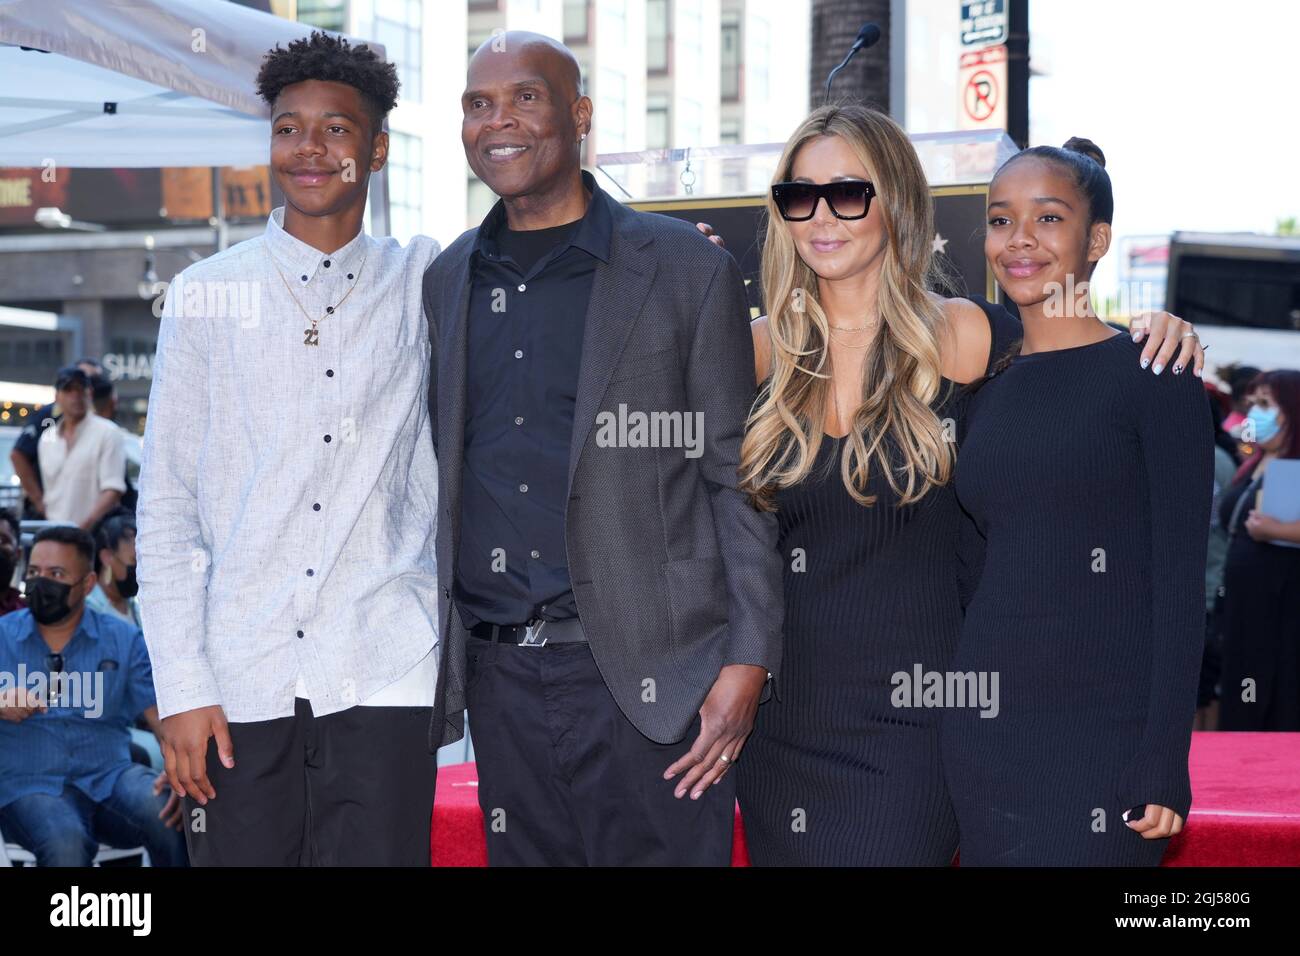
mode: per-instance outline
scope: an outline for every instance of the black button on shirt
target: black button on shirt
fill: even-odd
[[[518,624],[539,616],[553,621],[576,616],[564,540],[569,455],[586,312],[598,261],[608,261],[613,202],[584,171],[583,180],[592,197],[582,220],[552,229],[518,232],[507,229],[504,205],[499,201],[481,225],[472,257],[472,285],[468,313],[467,404],[460,541],[455,580],[455,599],[466,623]]]

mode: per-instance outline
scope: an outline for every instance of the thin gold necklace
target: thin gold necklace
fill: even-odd
[[[288,293],[310,324],[309,328],[304,330],[304,346],[319,346],[318,327],[320,322],[340,308],[360,283],[360,276],[366,262],[367,255],[356,270],[354,283],[336,305],[326,307],[326,314],[317,319],[313,318],[302,305],[285,277],[272,259],[273,267],[281,279]]]
[[[828,323],[827,328],[836,342],[844,347],[852,349],[865,349],[869,347],[874,340],[874,336],[867,343],[860,345],[852,345],[844,341],[843,334],[848,333],[860,333],[874,330],[878,326],[870,325],[859,327],[835,326]],[[841,333],[837,337],[836,333]]]
[[[850,344],[837,339],[837,344],[845,348],[860,350],[868,348],[873,344],[873,340],[860,345]]]

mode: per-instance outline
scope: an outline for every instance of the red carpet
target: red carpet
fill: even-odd
[[[1183,832],[1171,840],[1163,866],[1300,866],[1300,734],[1236,733],[1195,733],[1190,758],[1194,803]],[[482,817],[477,801],[476,765],[469,763],[439,768],[431,844],[434,866],[485,866],[486,851]],[[749,865],[741,821],[737,813],[733,865]]]

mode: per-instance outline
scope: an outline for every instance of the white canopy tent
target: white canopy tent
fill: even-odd
[[[270,113],[255,91],[254,79],[266,50],[310,34],[312,27],[221,0],[0,0],[0,167],[94,167],[247,166],[267,163]],[[387,179],[382,173],[371,182],[372,232],[387,233]],[[383,56],[381,45],[364,41]]]

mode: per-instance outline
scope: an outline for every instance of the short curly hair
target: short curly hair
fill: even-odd
[[[372,123],[372,132],[379,133],[384,119],[396,104],[400,83],[395,66],[382,60],[367,44],[352,46],[346,38],[332,36],[320,31],[313,31],[308,38],[291,41],[286,50],[278,45],[266,54],[256,79],[257,92],[271,106],[285,87],[305,80],[316,80],[338,82],[354,87],[361,93]]]

